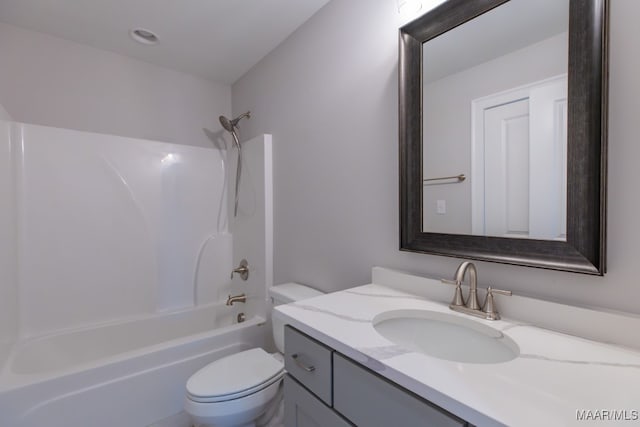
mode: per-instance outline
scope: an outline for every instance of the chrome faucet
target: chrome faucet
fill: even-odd
[[[462,284],[467,270],[469,270],[469,286],[470,286],[468,299],[465,305],[468,309],[475,310],[479,310],[480,308],[479,302],[477,296],[477,270],[475,266],[472,262],[467,261],[460,264],[457,269],[454,278],[455,282]]]
[[[452,284],[456,286],[454,297],[449,307],[452,310],[489,320],[497,320],[501,318],[497,310],[493,295],[493,293],[511,296],[513,292],[488,287],[484,304],[480,306],[477,295],[477,270],[475,266],[472,262],[466,261],[460,264],[455,273],[453,281],[442,279],[442,283]],[[461,288],[467,269],[469,272],[469,293],[466,303],[463,297]]]
[[[239,302],[246,303],[247,296],[246,298],[246,296],[243,292],[242,294],[234,296],[229,295],[227,300],[226,303],[227,306],[232,306],[234,303]]]

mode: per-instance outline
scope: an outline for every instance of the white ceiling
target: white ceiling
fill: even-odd
[[[40,0],[0,0],[0,21],[140,59],[147,62],[201,76],[216,82],[231,85],[330,0]],[[156,46],[146,46],[131,40],[128,30],[139,27],[153,30],[161,40]]]

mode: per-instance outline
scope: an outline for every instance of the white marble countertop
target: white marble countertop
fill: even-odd
[[[381,285],[370,284],[277,307],[275,315],[283,317],[287,323],[373,370],[388,379],[478,426],[506,425],[511,426],[625,425],[640,425],[640,352],[622,347],[592,341],[508,320],[488,321],[453,312],[444,304]],[[464,317],[497,329],[515,341],[520,349],[520,355],[511,361],[495,364],[482,364],[453,362],[410,351],[389,341],[375,331],[372,322],[375,316],[383,312],[400,309],[429,310]],[[577,411],[583,411],[586,421],[578,420]],[[613,415],[602,411],[619,411]],[[612,421],[617,416],[623,420]]]

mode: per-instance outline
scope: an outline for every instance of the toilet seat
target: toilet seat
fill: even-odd
[[[238,399],[258,392],[277,382],[282,378],[284,371],[284,364],[260,348],[255,348],[222,358],[209,364],[191,376],[187,383],[187,398],[195,402],[208,403],[223,402]]]

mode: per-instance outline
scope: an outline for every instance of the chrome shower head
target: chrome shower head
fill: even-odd
[[[233,126],[228,118],[224,116],[219,116],[219,120],[224,129],[228,131],[228,132],[232,132],[234,131],[234,127]]]
[[[247,112],[231,120],[224,116],[220,116],[219,118],[220,122],[224,129],[231,133],[235,132],[235,130],[239,121],[245,117],[250,118],[250,113],[248,110]]]

